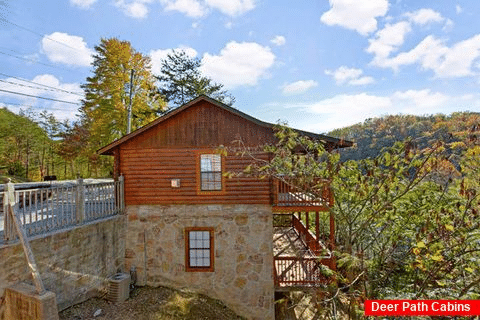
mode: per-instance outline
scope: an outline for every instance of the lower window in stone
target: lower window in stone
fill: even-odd
[[[198,227],[194,228],[185,228],[186,242],[186,271],[202,271],[209,272],[213,271],[214,264],[213,257],[214,244],[213,237],[213,228],[207,228]]]

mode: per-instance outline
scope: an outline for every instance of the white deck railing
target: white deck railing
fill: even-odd
[[[123,176],[118,181],[94,180],[87,180],[79,179],[75,181],[68,181],[30,185],[19,184],[15,185],[10,183],[5,185],[0,192],[0,231],[0,243],[16,240],[17,236],[11,216],[7,212],[7,196],[8,188],[14,188],[15,202],[13,210],[21,222],[27,236],[41,235],[48,232],[82,224],[99,219],[119,214],[124,212]]]

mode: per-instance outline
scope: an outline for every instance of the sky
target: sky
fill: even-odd
[[[472,0],[255,0],[0,0],[0,104],[15,112],[29,107],[38,112],[46,109],[60,119],[75,121],[82,96],[81,86],[92,73],[92,54],[102,38],[116,38],[129,41],[135,50],[150,56],[153,74],[159,74],[161,60],[173,49],[183,49],[191,56],[201,60],[203,74],[222,84],[236,99],[234,107],[261,120],[273,123],[283,121],[295,128],[321,133],[358,123],[370,118],[393,114],[429,115],[439,113],[449,114],[456,111],[480,111],[480,1]]]

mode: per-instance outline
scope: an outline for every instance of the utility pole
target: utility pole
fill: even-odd
[[[129,95],[130,97],[128,110],[127,127],[127,133],[128,135],[131,131],[131,127],[132,111],[132,106],[133,88],[133,83],[134,69],[131,69],[130,80],[130,90]]]

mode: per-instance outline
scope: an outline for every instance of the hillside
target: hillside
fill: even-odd
[[[392,146],[396,142],[411,138],[418,148],[424,148],[431,142],[437,140],[443,141],[451,148],[451,152],[461,152],[469,143],[477,141],[480,137],[480,113],[470,112],[458,112],[447,115],[440,114],[425,116],[401,115],[391,115],[378,118],[368,119],[364,122],[347,127],[330,131],[328,135],[339,137],[355,142],[356,146],[352,148],[341,150],[342,159],[347,160],[357,160],[367,158],[372,158],[378,155],[384,147]]]

